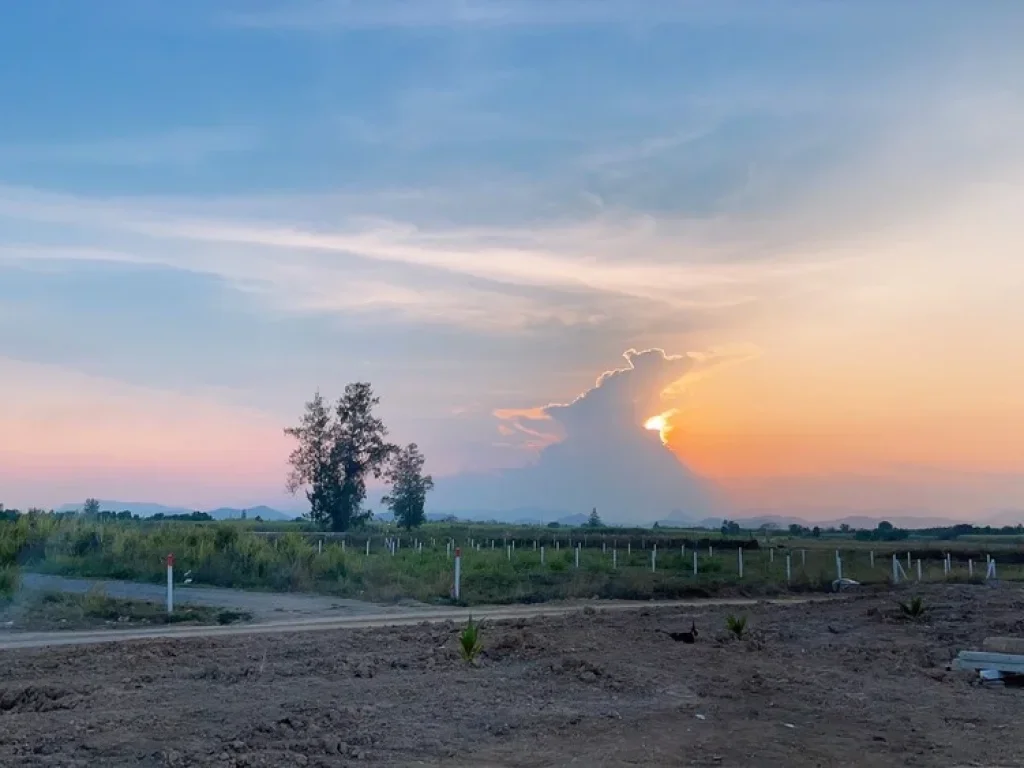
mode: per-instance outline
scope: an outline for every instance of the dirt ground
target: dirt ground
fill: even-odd
[[[603,614],[590,608],[569,616],[485,624],[481,635],[486,650],[478,666],[467,665],[457,654],[457,628],[453,624],[177,641],[159,640],[0,653],[0,765],[41,766],[547,766],[1024,766],[1024,689],[981,687],[970,674],[945,671],[956,651],[979,648],[986,635],[1024,635],[1024,591],[1020,587],[934,586],[920,589],[929,611],[923,621],[902,619],[890,593],[867,594],[832,602],[751,608],[745,641],[725,637],[726,608],[660,609],[654,604],[635,613]],[[693,619],[700,633],[695,644],[677,643],[659,629],[688,629]]]

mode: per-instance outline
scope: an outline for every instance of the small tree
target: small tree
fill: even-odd
[[[285,434],[296,439],[299,443],[288,458],[292,468],[286,486],[293,494],[303,487],[310,504],[309,520],[339,532],[364,522],[373,514],[362,509],[368,477],[380,479],[397,447],[386,441],[388,431],[382,420],[373,415],[373,410],[379,403],[369,383],[357,382],[348,385],[332,411],[318,391],[308,403],[299,426],[285,429]]]
[[[417,445],[411,443],[397,452],[388,473],[388,478],[392,485],[391,491],[383,497],[382,501],[393,513],[395,521],[399,526],[409,529],[422,525],[425,520],[425,503],[426,493],[434,487],[432,477],[422,473],[425,460]]]
[[[590,514],[588,519],[587,526],[590,528],[600,528],[604,526],[595,506]]]
[[[99,515],[100,511],[100,502],[94,498],[87,498],[83,506],[83,514],[87,516],[94,517]]]

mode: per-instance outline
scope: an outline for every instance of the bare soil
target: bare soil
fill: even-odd
[[[958,650],[977,649],[988,635],[1024,635],[1024,592],[1019,587],[931,586],[912,592],[864,594],[830,602],[748,608],[748,638],[727,637],[724,620],[735,608],[660,609],[654,604],[635,613],[604,613],[591,608],[563,617],[484,624],[481,635],[485,650],[478,666],[465,663],[457,652],[458,626],[445,625],[187,640],[151,640],[82,647],[0,653],[0,765],[41,766],[538,766],[1024,766],[1024,689],[981,687],[971,674],[946,671]],[[902,618],[894,600],[921,593],[929,610],[920,621]],[[660,630],[687,630],[693,620],[700,632],[694,645],[674,641]]]

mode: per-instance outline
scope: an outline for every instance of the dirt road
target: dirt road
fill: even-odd
[[[382,615],[422,605],[410,601],[390,606],[384,606],[363,601],[311,594],[263,592],[177,584],[175,588],[175,600],[177,604],[189,603],[250,613],[258,621],[341,616]],[[164,602],[166,594],[166,585],[137,582],[69,578],[47,574],[23,573],[22,587],[29,590],[83,593],[97,587],[113,598]]]
[[[492,621],[567,615],[579,612],[585,604],[576,603],[500,606],[478,606],[471,608],[418,608],[352,615],[293,619],[223,626],[213,625],[166,625],[141,629],[107,628],[78,631],[24,632],[20,631],[0,632],[0,651],[7,650],[119,642],[148,639],[187,639],[259,634],[292,634],[305,632],[406,626],[425,623],[457,622],[464,625],[469,618]],[[693,600],[658,603],[661,608],[673,608],[718,606],[751,607],[759,604],[757,600],[736,598],[697,601]],[[600,603],[602,611],[618,612],[648,610],[650,604],[624,601]],[[768,602],[779,605],[807,601],[811,598],[786,598]]]
[[[924,620],[904,620],[886,593],[795,605],[647,607],[632,611],[580,611],[560,616],[485,622],[480,666],[467,665],[457,654],[457,624],[419,624],[407,627],[142,641],[0,652],[0,764],[50,768],[58,766],[433,766],[528,768],[569,765],[592,766],[1024,766],[1024,732],[1019,727],[1024,691],[981,688],[970,675],[945,671],[950,658],[961,649],[978,648],[987,634],[1024,634],[1024,594],[1018,587],[929,587],[920,590],[928,610]],[[743,613],[750,621],[746,639],[730,639],[723,630],[727,613]],[[660,630],[686,628],[695,620],[700,633],[693,645],[675,642]]]

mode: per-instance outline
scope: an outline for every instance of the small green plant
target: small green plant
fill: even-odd
[[[920,596],[915,596],[908,602],[899,602],[898,604],[903,615],[912,619],[919,619],[925,614],[926,610],[923,600]]]
[[[479,624],[474,622],[470,615],[467,625],[459,635],[460,651],[463,659],[468,663],[472,663],[481,650],[482,646],[479,639]]]
[[[0,566],[0,600],[10,600],[18,589],[20,583],[20,574],[16,565],[7,565],[5,566]]]
[[[739,616],[729,615],[726,619],[726,629],[737,639],[742,639],[745,633],[747,624],[747,616]]]

